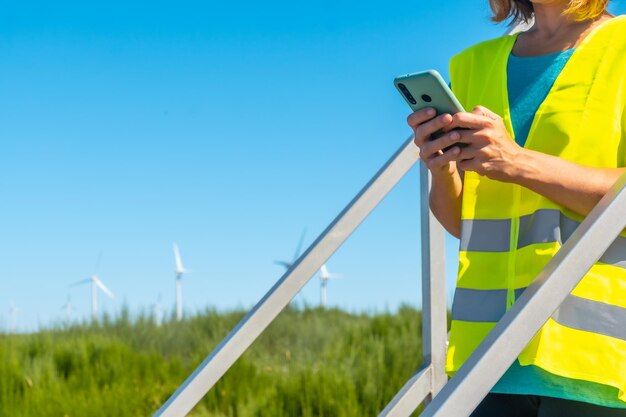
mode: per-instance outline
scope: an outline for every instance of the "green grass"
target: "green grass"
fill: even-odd
[[[241,417],[344,417],[377,415],[421,363],[421,313],[411,308],[403,307],[395,314],[352,314],[334,309],[286,309],[196,407],[190,416]],[[170,320],[157,328],[146,315],[131,320],[127,312],[94,326],[84,324],[57,328],[27,335],[0,335],[0,416],[31,417],[150,416],[158,409],[180,384],[226,335],[243,316],[244,312],[221,313],[208,311],[179,323]]]

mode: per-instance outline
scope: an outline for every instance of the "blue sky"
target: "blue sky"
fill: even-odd
[[[183,282],[185,308],[190,312],[210,306],[221,309],[250,308],[284,272],[273,260],[291,257],[303,228],[307,230],[305,242],[310,243],[411,133],[405,123],[408,108],[391,84],[396,75],[435,67],[446,76],[448,58],[470,44],[502,34],[504,27],[489,23],[487,1],[343,2],[192,2],[27,2],[1,0],[0,5],[0,138],[0,172],[2,231],[0,247],[0,328],[6,328],[10,301],[22,310],[18,320],[19,330],[28,331],[62,318],[61,307],[70,296],[77,319],[89,316],[89,288],[68,285],[92,274],[99,253],[103,253],[98,275],[117,296],[115,303],[100,297],[103,310],[113,313],[125,302],[134,312],[146,309],[160,297],[169,311],[174,303],[174,262],[171,243],[178,242],[186,265],[194,271]],[[328,304],[354,311],[394,310],[400,303],[418,304],[420,295],[417,172],[412,172],[327,264],[346,278],[329,283]],[[311,281],[296,300],[314,305],[319,302],[319,281]],[[454,282],[456,240],[448,237],[448,284]],[[623,1],[612,4],[614,13],[626,12]]]

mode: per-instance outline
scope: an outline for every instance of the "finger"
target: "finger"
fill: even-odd
[[[479,106],[475,106],[471,113],[482,115],[488,117],[493,120],[500,118],[500,116],[484,106],[478,105]]]
[[[440,170],[448,167],[451,162],[456,160],[458,156],[460,151],[459,147],[454,147],[441,154],[436,155],[425,161],[427,168],[432,171]]]
[[[425,161],[429,160],[433,157],[441,153],[442,152],[438,149],[432,146],[430,142],[424,142],[419,148],[420,152],[419,153],[420,160],[421,159]]]
[[[451,146],[459,142],[461,136],[460,132],[456,131],[452,131],[441,136],[436,139],[425,142],[420,149],[420,155],[424,160],[442,151],[446,148]]]
[[[479,130],[490,126],[492,119],[486,116],[472,113],[464,112],[460,112],[452,116],[452,121],[451,126],[448,126],[448,128],[453,127],[457,127],[469,129]]]
[[[410,127],[414,129],[421,124],[435,117],[436,115],[436,110],[431,107],[429,108],[425,108],[414,112],[410,114],[407,118],[407,122]]]
[[[457,161],[474,159],[478,160],[479,155],[481,150],[471,146],[460,147],[460,151],[457,155],[456,159]]]
[[[425,143],[429,139],[432,134],[440,130],[452,122],[452,116],[446,113],[439,116],[418,126],[415,130],[416,143]]]
[[[471,129],[458,128],[447,134],[450,135],[455,134],[451,140],[455,143],[461,143],[469,145],[483,146],[484,139],[483,137],[484,131]]]
[[[456,144],[461,144],[474,146],[480,148],[484,147],[483,132],[478,130],[464,129],[457,129],[444,134],[436,139],[429,141],[428,144],[424,144],[423,146],[432,146],[438,151]]]
[[[457,167],[463,171],[472,171],[477,172],[481,176],[482,168],[480,163],[477,159],[473,158],[471,159],[466,159],[458,161],[457,162]]]

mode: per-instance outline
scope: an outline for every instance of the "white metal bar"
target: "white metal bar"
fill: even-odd
[[[402,388],[379,415],[379,417],[400,417],[409,416],[431,393],[431,388],[433,376],[432,366],[428,366],[415,374]]]
[[[419,159],[419,150],[410,137],[327,228],[272,288],[183,383],[161,408],[156,412],[155,417],[181,417],[187,415],[209,390],[214,385],[318,270],[402,178]]]
[[[421,393],[423,380],[414,376],[403,387],[381,413],[378,417],[407,417],[423,402],[428,403],[443,387],[447,381],[445,370],[447,331],[447,312],[445,288],[445,230],[430,211],[429,204],[429,194],[431,186],[431,175],[424,164],[420,164],[420,205],[421,229],[422,295],[422,334],[423,366],[430,370],[428,374],[428,379],[429,386],[425,396],[416,395],[416,391]]]
[[[445,229],[434,216],[429,207],[429,197],[432,181],[430,172],[422,162],[420,166],[420,191],[422,282],[422,316],[423,330],[422,343],[424,363],[432,365],[431,392],[425,401],[429,402],[441,390],[448,380],[445,369],[447,346],[447,312],[445,282]]]
[[[509,367],[540,328],[555,311],[596,261],[600,258],[626,225],[626,172],[618,180],[541,272],[531,286],[527,288],[518,300],[472,354],[457,373],[422,413],[421,417],[464,417],[469,416]]]

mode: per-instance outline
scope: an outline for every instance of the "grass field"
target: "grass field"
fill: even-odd
[[[421,319],[419,311],[403,306],[394,314],[351,314],[335,309],[286,309],[193,411],[192,416],[239,417],[312,417],[316,416],[341,417],[376,416],[421,363]],[[221,313],[207,311],[180,323],[169,320],[157,328],[147,315],[131,319],[127,312],[114,319],[106,319],[97,325],[62,326],[35,334],[0,336],[0,417],[31,417],[150,416],[243,316],[244,312]]]

